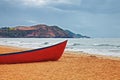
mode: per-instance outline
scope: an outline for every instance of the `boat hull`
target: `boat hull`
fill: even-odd
[[[48,60],[53,61],[58,60],[62,55],[64,51],[67,41],[68,40],[65,41],[55,45],[43,48],[31,50],[19,52],[7,54],[0,54],[0,64],[16,63],[26,63],[31,62],[46,61],[50,61]]]

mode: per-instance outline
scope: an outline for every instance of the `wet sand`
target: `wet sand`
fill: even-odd
[[[81,52],[77,52],[77,55],[76,52],[64,52],[64,55],[59,59],[61,60],[56,61],[38,62],[31,63],[13,64],[0,64],[0,80],[120,80],[120,59],[110,58],[101,56],[91,55],[85,54]],[[0,46],[0,53],[2,53],[2,51],[6,51],[6,52],[11,50],[11,52],[16,50],[17,49],[19,51],[24,50],[24,49],[9,47],[2,46],[1,48]],[[4,49],[6,50],[3,50]]]
[[[29,50],[26,48],[27,49],[17,47],[9,46],[0,45],[0,54],[9,53],[22,51]]]

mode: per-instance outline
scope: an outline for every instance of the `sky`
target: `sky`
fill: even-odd
[[[64,29],[67,29],[80,34],[89,36],[95,38],[120,38],[120,0],[0,0],[0,27],[5,27],[5,26],[9,27],[22,26],[29,26],[39,24],[56,25]]]

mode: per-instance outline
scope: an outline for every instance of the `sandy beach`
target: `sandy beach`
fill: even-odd
[[[118,58],[109,57],[101,56],[91,55],[80,52],[72,52],[66,51],[60,59],[61,60],[56,61],[38,62],[30,63],[12,64],[0,64],[0,80],[120,80],[120,59]],[[15,52],[22,51],[26,49],[17,48],[6,46],[0,46],[0,53]]]

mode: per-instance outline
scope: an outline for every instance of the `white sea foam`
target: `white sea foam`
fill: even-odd
[[[73,51],[81,51],[86,52],[90,54],[97,54],[101,55],[114,56],[120,57],[120,38],[116,38],[112,39],[111,38],[107,39],[108,38],[104,39],[106,38],[102,39],[103,38],[99,39],[101,38],[91,39],[87,39],[71,38],[0,38],[0,45],[16,46],[19,47],[27,48],[31,48],[35,49],[36,48],[40,48],[56,44],[65,40],[68,40],[68,44],[67,45],[66,50]]]

